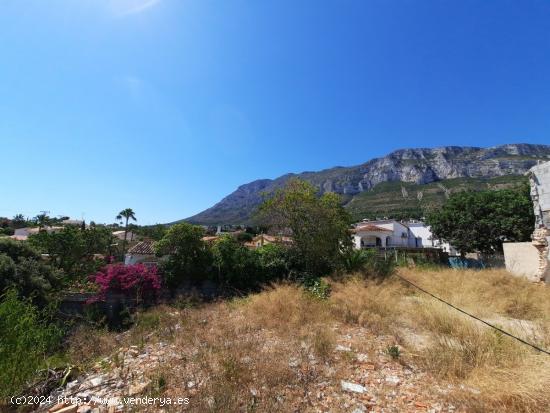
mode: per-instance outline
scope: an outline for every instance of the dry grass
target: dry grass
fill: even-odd
[[[455,384],[477,389],[478,391],[456,391],[450,395],[468,407],[468,411],[541,412],[550,404],[550,395],[547,390],[550,385],[550,357],[537,352],[524,345],[461,314],[447,306],[419,293],[415,300],[408,300],[410,323],[431,336],[430,345],[419,352],[416,358],[427,370]],[[535,285],[524,280],[512,277],[504,271],[493,270],[479,271],[419,271],[403,270],[402,275],[446,300],[480,317],[484,318],[525,339],[544,346],[549,342],[548,327],[550,316],[550,290],[543,286]],[[529,328],[519,328],[514,319],[530,320]]]
[[[242,299],[183,309],[159,307],[140,314],[136,325],[123,336],[97,331],[91,341],[89,331],[77,332],[71,339],[69,353],[76,359],[83,357],[87,360],[104,355],[121,345],[142,345],[147,342],[162,341],[174,344],[181,357],[181,363],[151,373],[154,395],[175,396],[189,393],[185,383],[190,380],[198,384],[189,411],[205,412],[248,411],[306,411],[312,407],[310,395],[318,382],[340,363],[355,363],[342,352],[335,360],[334,349],[338,339],[337,330],[343,326],[366,329],[377,335],[401,335],[406,329],[428,338],[422,347],[414,338],[405,341],[402,362],[415,365],[452,387],[447,397],[465,411],[540,412],[550,406],[550,357],[539,354],[515,341],[492,330],[394,279],[377,283],[353,278],[346,282],[332,282],[332,294],[329,300],[314,299],[297,286],[286,284],[274,286],[261,293]],[[503,271],[401,270],[403,275],[435,294],[485,319],[494,320],[498,324],[542,345],[550,344],[550,290],[512,277]],[[528,329],[516,329],[513,319],[529,320]]]
[[[394,278],[383,282],[365,281],[359,278],[353,278],[346,282],[335,284],[330,300],[333,314],[340,320],[346,323],[362,325],[380,333],[394,333],[401,317],[402,298],[406,288]]]

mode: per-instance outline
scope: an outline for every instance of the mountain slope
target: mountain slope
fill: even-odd
[[[199,224],[241,224],[249,222],[251,216],[263,198],[284,185],[288,179],[295,177],[309,181],[319,189],[320,193],[331,191],[341,194],[346,206],[355,218],[384,215],[398,217],[420,215],[425,207],[441,204],[450,192],[465,189],[498,188],[517,184],[525,179],[520,177],[539,160],[550,160],[550,145],[511,144],[487,148],[450,146],[430,149],[425,148],[397,150],[383,157],[373,159],[363,164],[351,167],[337,167],[315,172],[305,172],[298,174],[287,174],[275,179],[262,179],[243,185],[212,207],[184,221]]]

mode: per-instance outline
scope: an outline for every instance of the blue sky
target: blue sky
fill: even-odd
[[[550,1],[394,0],[321,1],[95,0],[0,0],[0,215],[11,216],[19,211],[31,217],[42,211],[100,222],[113,222],[118,210],[133,207],[141,224],[172,221],[192,215],[208,207],[244,183],[261,178],[273,178],[285,173],[357,164],[399,148],[456,145],[486,146],[517,142],[550,144]]]

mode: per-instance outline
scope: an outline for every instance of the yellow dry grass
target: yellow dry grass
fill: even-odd
[[[449,381],[460,388],[450,396],[468,407],[470,411],[534,412],[545,411],[550,404],[550,395],[546,390],[550,385],[550,356],[540,353],[499,332],[494,330],[419,292],[415,294],[415,299],[409,300],[404,309],[408,315],[410,325],[430,336],[430,344],[418,352],[416,359],[431,373]],[[547,346],[550,341],[548,334],[550,318],[550,291],[547,287],[530,283],[525,280],[513,277],[502,270],[467,271],[445,270],[435,271],[401,270],[401,275],[447,301],[520,337],[541,346]],[[462,384],[466,390],[460,390]]]
[[[306,411],[309,407],[307,400],[312,384],[334,361],[335,329],[343,325],[361,326],[379,335],[394,335],[404,342],[403,362],[413,364],[451,386],[447,397],[465,411],[542,412],[550,405],[550,356],[543,355],[463,315],[393,277],[379,283],[351,277],[348,281],[332,282],[332,295],[327,301],[308,296],[300,287],[290,284],[275,285],[258,294],[245,298],[181,310],[169,307],[159,307],[140,314],[136,325],[122,338],[111,333],[98,333],[106,353],[120,345],[141,344],[145,341],[165,341],[176,345],[182,355],[181,365],[155,373],[154,379],[165,384],[156,391],[166,395],[182,393],[181,375],[194,377],[203,383],[189,411]],[[510,276],[504,271],[489,270],[472,271],[401,269],[400,274],[456,305],[540,345],[548,346],[550,342],[550,289]],[[98,356],[97,345],[90,347],[85,343],[94,342],[87,331],[87,340],[79,333],[73,336],[69,350],[75,356],[88,353]],[[312,351],[319,362],[312,367],[309,357]],[[182,372],[185,366],[192,366],[194,370]],[[299,374],[290,366],[299,365]],[[425,337],[422,343],[414,337]]]

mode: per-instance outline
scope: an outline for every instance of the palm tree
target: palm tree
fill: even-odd
[[[132,219],[132,220],[137,221],[137,220],[135,216],[135,212],[130,208],[127,208],[121,211],[120,211],[116,218],[118,220],[122,220],[120,219],[125,218],[125,231],[124,238],[122,255],[125,256],[127,242],[128,224],[129,220]]]

